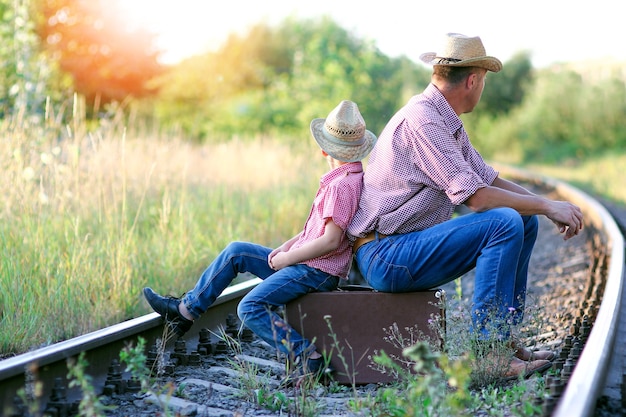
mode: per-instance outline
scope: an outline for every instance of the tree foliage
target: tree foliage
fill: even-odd
[[[0,116],[6,116],[10,114],[33,115],[41,113],[46,99],[47,83],[53,70],[52,66],[47,63],[39,48],[38,38],[35,34],[32,16],[33,11],[28,0],[0,0]]]
[[[216,52],[188,59],[156,81],[161,91],[156,108],[157,117],[162,121],[180,124],[184,131],[200,140],[204,140],[235,135],[257,135],[301,133],[313,118],[323,117],[343,99],[350,99],[358,104],[370,131],[379,132],[389,118],[406,99],[407,86],[427,85],[429,73],[405,58],[391,59],[380,52],[374,44],[357,38],[328,18],[299,21],[288,19],[275,28],[260,23],[243,36],[232,35],[222,47]]]
[[[593,79],[586,77],[579,72],[566,68],[550,68],[537,74],[522,103],[510,112],[508,117],[495,118],[490,126],[484,126],[482,138],[478,145],[486,144],[490,151],[489,155],[501,160],[513,158],[514,162],[561,161],[571,158],[581,159],[610,150],[624,149],[626,145],[626,129],[623,122],[623,116],[626,112],[626,79],[618,72]]]
[[[163,70],[157,60],[159,52],[154,46],[155,36],[143,29],[127,27],[120,20],[120,13],[116,6],[117,2],[102,0],[38,0],[41,14],[38,28],[38,32],[43,44],[51,52],[54,59],[58,61],[61,69],[72,76],[74,89],[86,98],[87,103],[105,103],[124,100],[128,97],[144,97],[154,93],[148,86],[147,82]]]
[[[501,115],[507,113],[520,104],[523,100],[527,90],[532,85],[533,77],[533,73],[530,55],[525,52],[519,52],[504,64],[502,70],[495,74],[489,74],[487,80],[485,89],[476,110],[479,112],[485,111],[493,115]]]

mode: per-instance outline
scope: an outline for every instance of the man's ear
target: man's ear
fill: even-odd
[[[326,157],[329,155],[323,150],[321,150],[323,156]]]
[[[472,89],[477,81],[477,79],[478,75],[475,73],[473,72],[469,74],[466,80],[466,88],[468,89]]]

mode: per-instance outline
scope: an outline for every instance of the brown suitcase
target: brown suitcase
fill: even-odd
[[[438,289],[407,293],[384,293],[375,291],[368,287],[352,286],[330,292],[310,293],[291,302],[286,306],[286,318],[290,325],[306,338],[313,341],[318,349],[330,355],[330,363],[336,372],[332,375],[336,381],[343,384],[351,384],[384,383],[393,381],[395,377],[389,373],[381,372],[380,367],[373,362],[374,357],[382,350],[401,364],[402,348],[412,345],[419,340],[427,339],[440,346],[442,339],[437,331],[445,328],[444,290]],[[438,325],[433,325],[433,320],[438,321]],[[404,342],[397,342],[401,337]]]

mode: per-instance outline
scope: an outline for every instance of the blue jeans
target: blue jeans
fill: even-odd
[[[472,309],[473,331],[478,330],[477,336],[483,339],[492,337],[509,338],[511,324],[518,324],[522,320],[526,292],[528,265],[538,232],[538,221],[536,216],[522,216],[515,210],[508,208],[499,208],[460,216],[422,231],[394,235],[373,241],[362,246],[355,255],[356,262],[363,276],[374,289],[384,292],[406,292],[426,290],[448,283],[475,268],[475,286]]]
[[[203,314],[238,274],[248,272],[263,280],[243,298],[238,307],[237,312],[241,322],[262,339],[286,354],[300,355],[315,348],[308,340],[304,338],[285,322],[277,310],[289,302],[310,292],[319,291],[331,291],[337,288],[340,278],[302,264],[293,265],[276,271],[269,267],[267,259],[273,249],[247,242],[232,242],[225,248],[201,275],[194,288],[183,297],[182,301],[192,315],[196,318]]]

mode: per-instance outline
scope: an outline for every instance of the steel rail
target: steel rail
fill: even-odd
[[[624,289],[623,280],[625,276],[625,240],[617,223],[604,206],[584,192],[562,181],[529,173],[529,172],[506,167],[499,171],[505,175],[534,181],[539,184],[544,184],[556,191],[559,196],[581,207],[585,215],[585,225],[593,227],[602,232],[607,248],[608,261],[606,281],[601,304],[590,334],[574,369],[552,415],[554,417],[588,417],[593,416],[597,400],[606,383],[607,376],[615,348]]]
[[[67,360],[85,351],[88,366],[87,372],[91,375],[102,375],[102,378],[94,378],[93,383],[95,388],[102,388],[107,369],[113,359],[118,358],[120,350],[127,344],[136,342],[140,336],[150,344],[163,335],[163,320],[159,314],[151,313],[146,315],[133,319],[55,344],[0,361],[0,415],[4,415],[5,407],[12,403],[20,388],[24,388],[28,373],[46,372],[46,377],[43,381],[41,397],[47,398],[54,387],[51,381],[55,378],[65,379],[68,372]],[[224,323],[229,314],[236,312],[236,307],[242,297],[258,284],[259,279],[254,279],[228,287],[210,308],[208,313],[201,317],[186,336],[186,340],[198,339],[198,331],[202,328],[216,329],[219,325]],[[69,399],[73,399],[81,393],[78,389],[67,393]]]

